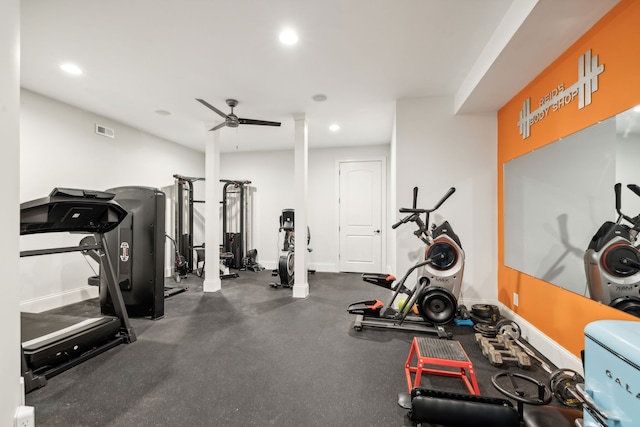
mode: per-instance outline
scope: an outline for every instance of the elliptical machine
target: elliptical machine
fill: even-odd
[[[283,209],[279,219],[280,223],[279,232],[284,232],[283,246],[279,255],[278,268],[271,273],[280,277],[280,283],[271,283],[270,287],[292,287],[294,282],[295,262],[294,258],[295,250],[294,221],[295,215],[293,209]]]
[[[640,317],[640,252],[635,244],[640,230],[640,215],[633,218],[621,213],[621,184],[617,183],[614,187],[618,218],[616,222],[607,221],[603,224],[592,238],[584,256],[584,262],[590,298],[633,315]],[[630,184],[626,187],[640,197],[640,187],[634,184]],[[624,218],[630,225],[621,223]]]
[[[283,209],[279,219],[280,223],[279,232],[284,232],[283,246],[279,255],[278,268],[272,271],[272,276],[279,276],[280,283],[271,283],[270,286],[275,288],[284,287],[288,288],[292,287],[294,283],[295,263],[295,216],[294,209]],[[307,245],[310,241],[310,236],[309,227],[307,227]],[[308,273],[315,273],[315,270],[308,269]],[[313,250],[307,247],[307,249],[310,253]]]
[[[394,291],[390,301],[386,305],[379,300],[370,300],[353,303],[346,309],[349,313],[357,315],[353,328],[359,331],[366,326],[437,334],[440,338],[451,338],[451,334],[446,332],[442,326],[454,319],[457,311],[457,303],[461,289],[465,255],[459,239],[447,220],[438,226],[433,224],[429,230],[429,214],[438,209],[455,191],[455,187],[451,188],[432,209],[417,209],[418,186],[413,191],[413,208],[400,208],[401,213],[410,214],[391,226],[395,229],[406,222],[415,222],[418,228],[414,233],[425,245],[417,263],[409,269],[399,282],[394,286],[395,276],[387,274],[366,273],[361,276],[364,281]],[[417,283],[411,291],[403,285],[413,270],[417,270]],[[399,304],[398,310],[392,307],[400,293],[408,295],[406,302]],[[419,316],[410,314],[415,305]],[[421,217],[422,213],[426,215],[424,223]]]

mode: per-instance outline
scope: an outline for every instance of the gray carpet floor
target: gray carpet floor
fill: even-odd
[[[315,426],[408,426],[407,411],[396,404],[398,393],[407,391],[404,367],[414,333],[373,329],[354,331],[353,317],[345,309],[352,302],[374,298],[388,299],[387,290],[362,282],[358,274],[318,273],[309,276],[310,296],[305,299],[293,299],[291,289],[273,289],[268,284],[273,281],[269,270],[258,273],[241,271],[240,278],[222,281],[222,291],[215,293],[202,293],[201,279],[192,274],[180,284],[188,286],[187,291],[165,299],[165,318],[154,321],[142,318],[131,319],[139,340],[133,343],[118,346],[49,380],[46,386],[27,394],[27,404],[35,407],[37,426]],[[481,354],[475,342],[473,327],[447,325],[473,362],[482,395],[501,396],[491,385],[490,378],[497,370]],[[422,386],[460,392],[465,390],[460,379],[429,375],[423,379]],[[55,311],[78,315],[99,313],[98,301],[91,300]],[[523,372],[542,380],[549,377],[534,360],[535,365]],[[500,369],[523,373],[520,367],[505,365]]]

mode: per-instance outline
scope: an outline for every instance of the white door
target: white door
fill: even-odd
[[[339,162],[339,211],[340,225],[339,270],[346,272],[382,272],[382,212],[383,172],[381,160],[359,161]]]

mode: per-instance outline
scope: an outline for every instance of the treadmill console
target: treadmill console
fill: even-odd
[[[20,207],[20,235],[55,232],[105,233],[115,228],[127,216],[127,211],[113,200],[114,194],[106,192],[77,189],[54,188],[48,197],[22,203]]]

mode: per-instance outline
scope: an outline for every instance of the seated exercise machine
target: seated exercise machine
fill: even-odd
[[[114,315],[90,318],[42,313],[21,313],[21,368],[26,393],[45,385],[48,379],[88,359],[122,343],[130,343],[136,341],[134,329],[130,324],[117,277],[112,254],[104,234],[116,228],[127,216],[126,210],[113,200],[114,193],[84,190],[55,188],[48,197],[22,203],[20,207],[20,235],[57,232],[88,233],[94,234],[95,242],[78,246],[21,251],[20,256],[25,257],[92,250],[98,254],[106,289],[113,307]],[[127,248],[122,248],[124,255]]]
[[[366,273],[361,276],[364,281],[394,291],[390,301],[386,305],[379,300],[370,300],[353,303],[347,309],[349,313],[357,315],[353,329],[360,330],[366,326],[437,334],[440,338],[451,338],[450,334],[441,326],[453,320],[457,311],[457,303],[461,290],[464,262],[464,255],[459,238],[446,220],[438,226],[434,224],[428,229],[430,213],[436,210],[455,192],[455,188],[451,188],[432,209],[417,209],[418,187],[413,190],[413,208],[400,208],[400,213],[410,213],[391,227],[394,229],[408,222],[415,222],[418,228],[414,233],[425,245],[422,249],[418,262],[408,270],[402,279],[394,286],[395,276],[387,274]],[[403,285],[411,273],[417,269],[417,282],[412,290]],[[408,295],[407,301],[397,309],[392,306],[400,293]],[[420,316],[410,315],[415,305]],[[426,215],[424,222],[421,218],[422,214]]]
[[[616,222],[607,221],[603,224],[592,238],[584,256],[584,262],[590,298],[633,315],[640,317],[640,252],[636,244],[640,227],[640,215],[632,218],[621,212],[621,184],[617,183],[614,188],[618,218]],[[640,197],[640,187],[634,184],[628,184],[628,188]],[[623,219],[630,224],[622,224]]]
[[[234,256],[233,253],[221,251],[219,255],[219,275],[220,279],[226,279],[239,278],[238,274],[234,272],[230,272],[229,266],[232,261]],[[203,277],[205,270],[205,245],[204,243],[200,246],[196,246],[192,249],[196,251],[195,272],[198,277]],[[222,244],[220,248],[222,250]]]
[[[283,209],[279,219],[280,223],[279,232],[283,234],[283,246],[279,255],[278,268],[272,271],[272,276],[279,276],[280,283],[271,283],[270,286],[275,288],[284,287],[288,288],[293,286],[294,282],[295,264],[295,216],[294,209]],[[307,245],[310,241],[310,234],[308,226],[307,229]],[[310,274],[316,272],[312,270],[308,270]],[[310,253],[312,250],[308,248]]]

